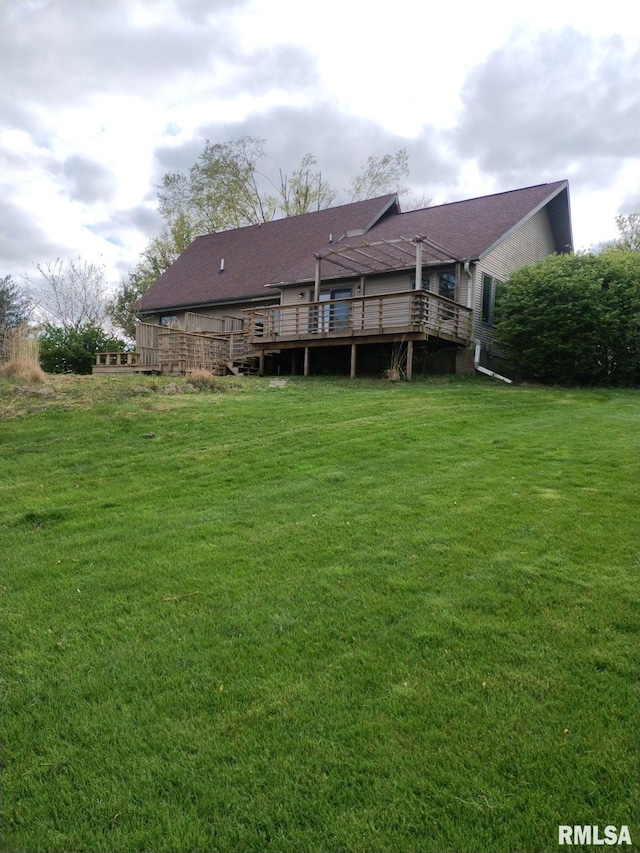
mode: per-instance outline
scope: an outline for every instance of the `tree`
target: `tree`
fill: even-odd
[[[618,239],[613,243],[613,247],[626,251],[640,251],[640,213],[633,213],[626,215],[620,215],[615,217],[615,221],[618,229],[619,235]]]
[[[42,330],[40,340],[40,365],[47,373],[70,374],[91,374],[97,352],[120,352],[126,349],[126,343],[119,338],[109,335],[100,327],[88,322],[75,327],[45,324]]]
[[[534,265],[520,269],[507,282],[497,306],[497,343],[507,354],[512,365],[523,377],[549,383],[588,384],[635,384],[640,382],[640,253],[610,249],[599,254],[553,255]]]
[[[0,362],[11,357],[12,346],[10,342],[12,330],[18,329],[22,326],[26,326],[31,316],[33,306],[27,295],[13,279],[11,275],[6,275],[0,279]]]
[[[405,149],[401,149],[393,155],[387,154],[379,158],[369,157],[366,164],[362,168],[360,174],[351,180],[350,184],[352,191],[352,201],[363,200],[394,192],[401,194],[408,191],[406,187],[401,186],[401,181],[409,175],[408,155]]]
[[[58,258],[54,263],[34,264],[40,276],[38,281],[25,274],[25,280],[37,312],[47,322],[67,328],[78,330],[87,324],[97,327],[102,327],[107,319],[107,300],[104,267],[85,261],[79,258],[63,261]]]
[[[322,210],[330,207],[336,197],[336,193],[327,182],[323,180],[321,172],[312,170],[317,166],[317,160],[312,154],[306,154],[302,159],[298,168],[293,171],[290,178],[280,169],[279,208],[285,217],[303,214],[312,211]]]
[[[305,154],[299,165],[290,175],[279,168],[277,182],[257,168],[265,156],[264,140],[249,135],[223,143],[207,142],[197,161],[187,173],[175,172],[165,174],[159,192],[159,211],[170,227],[182,216],[193,236],[270,221],[275,218],[302,214],[331,206],[338,194],[323,177],[313,154]],[[350,182],[352,200],[362,200],[390,192],[406,192],[399,182],[409,174],[407,151],[402,149],[395,153],[368,159],[360,174]]]
[[[207,142],[197,161],[189,170],[188,174],[177,172],[165,174],[159,192],[159,211],[170,227],[180,216],[184,217],[195,236],[267,221],[275,216],[275,204],[272,198],[261,193],[258,187],[257,163],[264,157],[264,141],[247,135],[224,143]]]
[[[114,296],[109,301],[107,307],[109,316],[114,325],[121,329],[128,338],[135,339],[135,327],[136,323],[134,308],[136,302],[191,243],[194,236],[186,216],[180,212],[172,224],[164,229],[158,237],[152,239],[143,253],[137,266],[130,272],[127,280],[122,281]]]
[[[16,328],[29,320],[33,309],[32,303],[28,296],[13,279],[10,274],[0,278],[0,336],[8,329]]]

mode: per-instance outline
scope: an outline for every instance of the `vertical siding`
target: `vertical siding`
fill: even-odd
[[[474,324],[473,329],[474,338],[480,341],[490,351],[492,347],[493,337],[493,328],[482,322],[482,298],[483,276],[487,274],[504,283],[516,271],[523,266],[535,263],[556,251],[547,210],[543,208],[477,263],[474,276],[473,293]]]

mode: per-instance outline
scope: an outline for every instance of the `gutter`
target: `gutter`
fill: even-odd
[[[480,361],[481,343],[476,340],[474,359],[474,368],[479,372],[512,385],[512,380],[495,372],[481,366]]]

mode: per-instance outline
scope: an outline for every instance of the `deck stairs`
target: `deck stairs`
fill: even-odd
[[[258,375],[258,357],[245,357],[245,358],[233,360],[231,359],[226,360],[223,365],[229,373],[237,376],[254,375]]]

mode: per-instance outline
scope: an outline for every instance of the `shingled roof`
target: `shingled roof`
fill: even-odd
[[[556,252],[572,250],[572,242],[567,181],[560,181],[431,207],[385,217],[374,225],[365,235],[352,239],[348,238],[320,253],[338,261],[338,267],[323,266],[323,279],[344,276],[345,272],[339,268],[339,254],[342,246],[360,247],[369,244],[423,236],[447,251],[432,250],[426,242],[423,247],[423,263],[442,261],[443,258],[469,261],[480,259],[511,232],[523,224],[541,208],[547,204]],[[314,274],[313,265],[307,257],[302,264],[288,267],[274,285],[290,284],[311,279]],[[396,266],[381,261],[378,271],[403,267],[403,260],[399,256]],[[375,264],[367,263],[361,271],[375,272]],[[404,267],[410,266],[405,260]]]
[[[391,194],[372,199],[269,222],[198,237],[141,298],[136,305],[136,311],[145,312],[213,304],[217,302],[250,300],[272,296],[264,287],[270,283],[281,280],[283,271],[289,267],[300,267],[314,276],[314,253],[328,248],[348,232],[366,233],[380,218],[399,212],[397,195]]]
[[[139,301],[135,309],[143,313],[170,309],[210,305],[218,302],[252,300],[272,295],[266,287],[312,281],[315,274],[315,255],[329,253],[341,246],[424,236],[446,248],[453,259],[477,260],[547,204],[557,252],[572,248],[567,181],[561,181],[402,213],[394,194],[302,215],[197,238]],[[323,278],[345,274],[334,267],[332,271],[323,269]]]

